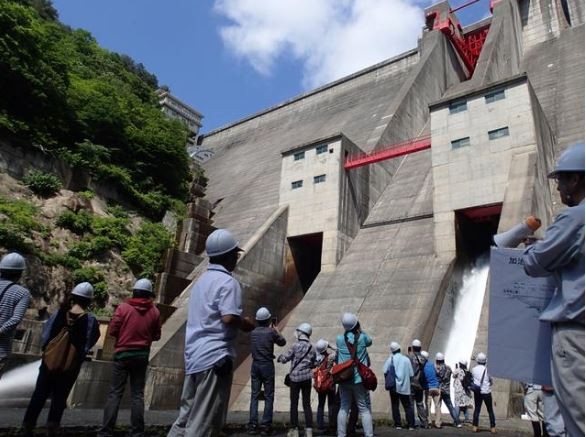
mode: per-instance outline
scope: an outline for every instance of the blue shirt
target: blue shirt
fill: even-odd
[[[435,367],[433,363],[427,360],[424,366],[424,372],[426,380],[427,387],[423,387],[429,389],[439,388],[440,386],[439,380],[437,376]]]
[[[12,342],[16,328],[23,318],[26,311],[29,305],[31,297],[29,292],[26,288],[16,284],[11,286],[12,282],[5,279],[0,279],[0,296],[2,296],[0,303],[0,359],[6,358],[10,355],[12,348]],[[7,289],[8,285],[11,288]]]
[[[369,363],[367,348],[372,345],[372,338],[362,331],[358,338],[358,341],[356,346],[356,356],[359,361],[365,365],[369,365]],[[352,358],[345,341],[344,335],[338,335],[336,342],[338,352],[337,363],[339,364]],[[354,368],[354,378],[353,383],[357,384],[363,382],[355,365]],[[354,345],[355,338],[353,332],[349,332],[347,336],[349,344]]]
[[[240,285],[222,265],[210,264],[207,271],[203,273],[193,286],[189,302],[185,341],[185,374],[191,374],[198,373],[212,368],[214,364],[224,357],[228,356],[234,359],[236,355],[233,343],[238,331],[236,326],[230,326],[222,322],[221,317],[227,315],[241,316],[242,312],[242,293]]]
[[[556,289],[550,302],[541,315],[540,320],[551,322],[575,322],[583,325],[585,320],[584,311],[585,287],[584,276],[585,272],[584,239],[584,200],[579,205],[567,208],[558,215],[553,223],[546,230],[544,239],[538,241],[526,249],[523,256],[525,272],[531,277],[541,277],[553,275],[556,283]]]
[[[404,395],[411,395],[411,379],[414,374],[410,359],[398,352],[391,355],[385,362],[383,366],[383,374],[386,374],[392,361],[394,367],[396,376],[395,380],[396,384],[396,393]]]

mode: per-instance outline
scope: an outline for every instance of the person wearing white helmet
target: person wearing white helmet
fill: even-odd
[[[373,437],[373,426],[372,415],[370,409],[370,402],[369,393],[362,383],[362,379],[355,365],[350,379],[339,384],[341,404],[337,419],[338,432],[338,436],[345,436],[347,429],[347,419],[353,402],[355,402],[359,413],[361,417],[363,429],[365,437]],[[356,315],[351,313],[345,313],[342,317],[342,325],[345,332],[337,337],[336,346],[338,351],[337,360],[337,364],[341,364],[349,360],[353,360],[353,356],[364,365],[369,366],[370,362],[368,355],[367,348],[372,345],[372,339],[366,332],[362,331],[359,321]]]
[[[474,399],[473,428],[473,432],[478,432],[480,410],[481,412],[482,403],[485,403],[489,417],[491,433],[496,433],[496,424],[493,406],[492,394],[491,393],[492,379],[489,374],[486,366],[487,358],[485,354],[479,351],[475,359],[477,364],[471,371],[474,390],[472,390]]]
[[[438,352],[435,357],[436,361],[435,365],[436,373],[440,383],[440,407],[442,401],[445,405],[453,420],[454,426],[458,428],[462,426],[459,421],[459,415],[456,411],[452,403],[450,389],[450,385],[452,373],[452,369],[445,362],[445,358],[442,352]]]
[[[420,428],[429,428],[428,421],[428,416],[426,407],[425,394],[426,381],[424,369],[427,359],[422,354],[422,342],[418,339],[414,339],[411,344],[409,357],[412,364],[414,375],[411,381],[411,391],[413,399],[415,403]]]
[[[316,364],[316,352],[310,341],[310,337],[312,333],[312,326],[308,323],[301,323],[296,329],[295,333],[297,341],[286,353],[279,355],[277,361],[283,364],[291,361],[290,370],[284,383],[289,385],[290,391],[290,423],[291,427],[288,433],[288,437],[298,437],[299,433],[298,406],[300,391],[302,396],[302,402],[305,419],[305,435],[311,437],[313,429],[313,416],[311,406],[311,393],[313,370]]]
[[[411,379],[414,374],[410,359],[401,353],[401,348],[398,342],[393,341],[390,345],[390,350],[391,354],[385,362],[383,366],[383,373],[385,376],[385,380],[394,373],[394,388],[389,390],[390,396],[393,422],[396,429],[402,429],[401,414],[400,416],[399,404],[401,404],[404,410],[407,422],[408,429],[415,430],[415,420],[413,406],[411,399]]]
[[[336,429],[337,410],[336,405],[336,390],[330,375],[327,380],[332,386],[325,390],[320,391],[318,386],[314,383],[318,396],[317,421],[318,430],[319,434],[334,433]],[[319,339],[315,346],[317,352],[316,359],[317,368],[313,378],[320,372],[326,375],[330,373],[331,369],[335,362],[335,351],[327,352],[331,348],[325,339]],[[326,401],[328,408],[328,427],[325,427],[324,416]]]
[[[154,296],[152,282],[146,278],[136,280],[132,288],[132,298],[128,299],[117,307],[109,325],[108,334],[116,339],[110,387],[104,410],[102,427],[97,435],[101,437],[112,436],[116,423],[119,407],[125,388],[127,380],[130,379],[131,399],[131,421],[133,434],[141,435],[144,431],[144,389],[151,343],[160,339],[161,335],[161,326],[160,313],[153,300]]]
[[[562,203],[569,206],[557,215],[554,222],[546,228],[544,238],[526,248],[523,258],[525,272],[532,277],[553,276],[556,286],[553,297],[541,315],[540,320],[552,324],[552,347],[551,364],[553,387],[569,435],[585,435],[585,409],[584,405],[585,389],[585,340],[584,331],[585,315],[584,306],[585,298],[584,203],[584,143],[569,146],[559,158],[554,171],[548,176],[555,179]]]
[[[35,388],[24,416],[22,425],[26,435],[32,435],[38,418],[48,398],[51,397],[51,404],[47,418],[47,427],[48,435],[53,436],[59,435],[59,428],[69,394],[78,376],[85,358],[100,337],[99,325],[94,315],[87,310],[93,299],[94,291],[93,286],[87,282],[83,282],[76,285],[57,311],[53,313],[43,326],[42,341],[43,354]]]
[[[432,361],[429,360],[429,353],[426,351],[422,351],[421,354],[426,360],[424,367],[425,380],[424,387],[425,395],[426,411],[428,418],[428,425],[431,425],[431,403],[433,400],[435,413],[435,421],[434,426],[439,429],[441,426],[441,397],[440,382],[437,375],[435,366]]]
[[[460,359],[458,363],[456,363],[455,368],[452,375],[454,392],[454,411],[457,416],[459,422],[460,413],[464,413],[464,423],[470,423],[469,410],[473,405],[472,392],[468,389],[472,382],[472,376],[468,369],[468,361],[465,359]]]
[[[21,278],[26,265],[24,257],[17,253],[13,252],[5,255],[0,261],[0,379],[2,376],[3,370],[11,353],[12,347],[12,342],[16,328],[22,320],[29,305],[31,297],[29,290],[18,283]]]
[[[206,270],[191,287],[191,297],[189,301],[185,337],[185,377],[181,399],[181,406],[178,417],[168,433],[169,437],[188,435],[214,435],[220,433],[225,423],[233,375],[233,363],[236,357],[235,341],[238,331],[251,332],[256,326],[251,317],[243,316],[241,286],[232,274],[236,267],[241,250],[231,233],[225,229],[217,229],[210,234],[206,241],[206,253],[209,258],[209,264]]]
[[[251,353],[252,357],[251,376],[251,394],[248,429],[249,434],[256,434],[259,432],[258,421],[258,402],[262,388],[264,388],[264,409],[260,429],[260,435],[272,435],[273,409],[275,386],[274,347],[275,344],[281,347],[285,346],[286,342],[285,338],[280,334],[269,311],[266,307],[262,307],[257,310],[255,318],[258,326],[250,333],[251,339]]]

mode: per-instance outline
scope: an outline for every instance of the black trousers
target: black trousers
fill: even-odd
[[[473,416],[473,426],[478,426],[479,422],[479,416],[483,401],[486,406],[489,415],[490,427],[492,428],[496,426],[495,415],[494,416],[492,397],[491,393],[485,394],[474,392],[474,404],[475,404]]]
[[[305,419],[305,428],[313,428],[313,417],[311,407],[311,398],[310,400],[312,385],[311,379],[306,381],[298,382],[291,382],[290,391],[290,420],[292,428],[296,428],[299,426],[298,417],[298,404],[300,391],[302,396],[302,402]]]
[[[131,399],[131,431],[133,436],[142,436],[144,432],[144,388],[146,380],[146,374],[148,362],[148,358],[143,357],[114,361],[113,363],[111,384],[104,411],[103,421],[103,425],[98,434],[100,436],[112,436],[116,424],[119,407],[125,388],[127,379],[130,379]]]
[[[390,391],[391,406],[392,410],[393,421],[395,426],[401,426],[401,419],[399,405],[400,403],[402,405],[405,412],[408,427],[413,428],[415,427],[415,422],[413,406],[410,395],[405,395],[397,393],[394,391]]]
[[[50,373],[43,362],[40,367],[36,385],[24,417],[23,422],[23,427],[34,428],[36,425],[37,419],[45,404],[46,400],[50,397],[51,401],[47,422],[48,425],[57,426],[60,424],[66,406],[67,398],[78,376],[81,366],[81,362],[70,371],[63,373]]]

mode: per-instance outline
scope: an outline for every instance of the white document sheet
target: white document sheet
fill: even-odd
[[[551,278],[533,278],[526,275],[523,268],[522,249],[493,248],[491,250],[489,279],[490,291],[488,341],[489,372],[492,376],[530,383],[551,385],[550,361],[551,355],[551,334],[550,323],[539,321],[539,316],[550,300],[555,287]]]

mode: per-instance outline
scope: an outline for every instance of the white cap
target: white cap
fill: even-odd
[[[420,340],[416,339],[414,339],[411,346],[414,347],[421,347],[421,343]]]
[[[401,348],[399,343],[398,343],[394,341],[390,343],[390,348],[391,352],[397,352]]]
[[[5,255],[0,262],[0,270],[10,270],[21,271],[25,269],[26,263],[24,257],[16,252],[12,252]]]
[[[441,352],[437,352],[439,353],[436,353],[436,358],[435,356],[436,361],[444,361],[445,357],[444,356]]]
[[[325,352],[329,344],[325,339],[319,339],[316,344],[316,348],[319,353],[321,353]]]
[[[301,323],[296,329],[296,331],[302,332],[308,336],[311,336],[312,332],[312,328],[310,324],[308,323]]]
[[[358,320],[357,316],[351,313],[344,313],[341,320],[344,328],[347,331],[354,329],[358,322]]]
[[[485,364],[487,360],[487,358],[485,354],[481,352],[476,355],[476,359],[475,359],[477,363],[481,364]]]
[[[459,361],[459,363],[465,366],[468,366],[468,360],[464,358],[461,358]]]
[[[137,280],[133,286],[133,290],[141,291],[145,291],[151,293],[153,292],[152,282],[149,279],[143,278]]]
[[[429,357],[429,353],[426,351],[421,351],[421,355],[425,358],[428,359]]]
[[[222,255],[232,251],[232,250],[237,249],[242,250],[238,248],[238,243],[229,231],[225,229],[217,229],[211,233],[208,237],[206,241],[206,253],[209,257],[213,257]]]
[[[92,285],[88,282],[81,282],[74,287],[71,293],[73,295],[88,299],[90,300],[93,299],[94,291],[94,289]]]
[[[258,321],[263,321],[268,320],[271,316],[271,314],[269,310],[265,307],[262,307],[257,310],[255,318]]]

